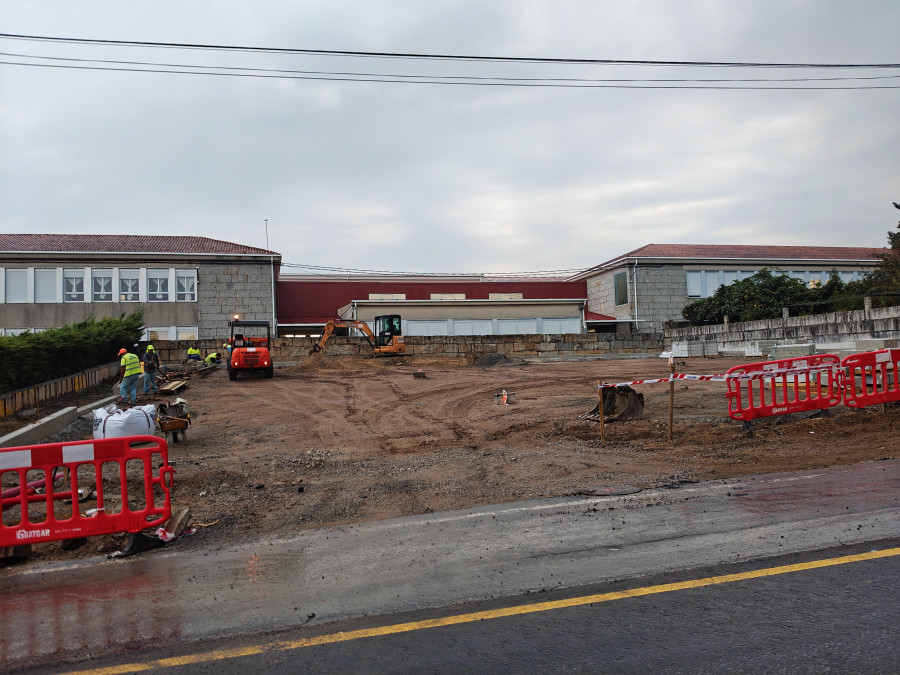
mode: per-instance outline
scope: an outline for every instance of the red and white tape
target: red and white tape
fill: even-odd
[[[831,363],[799,368],[777,369],[747,373],[703,375],[676,373],[668,377],[617,383],[600,383],[597,388],[610,388],[643,384],[662,383],[684,380],[695,381],[726,381],[733,380],[744,381],[764,379],[770,379],[775,377],[815,372],[837,371],[841,369],[841,365],[836,363]]]

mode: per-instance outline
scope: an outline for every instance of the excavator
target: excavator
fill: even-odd
[[[332,319],[326,323],[321,336],[309,352],[310,356],[318,352],[323,351],[326,343],[336,328],[354,328],[362,332],[373,349],[376,355],[399,355],[405,353],[405,345],[401,327],[401,315],[383,315],[375,317],[374,322],[375,329],[374,333],[365,321],[345,319]]]

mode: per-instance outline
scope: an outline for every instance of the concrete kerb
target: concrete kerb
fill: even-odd
[[[68,407],[43,419],[4,436],[0,440],[0,447],[11,447],[36,444],[41,442],[44,438],[60,431],[77,419],[78,415],[76,407]]]
[[[23,428],[10,433],[0,438],[0,447],[10,447],[40,444],[48,437],[62,430],[81,416],[114,402],[118,399],[119,395],[115,394],[90,404],[78,408],[74,407],[68,407]]]

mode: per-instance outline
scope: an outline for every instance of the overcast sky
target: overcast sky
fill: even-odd
[[[691,83],[707,87],[900,87],[900,69],[807,69],[475,62],[87,45],[2,39],[3,62],[160,70],[174,67],[103,64],[104,60],[207,67],[206,75],[0,65],[0,232],[26,233],[201,235],[265,248],[281,252],[284,263],[332,268],[405,272],[508,273],[584,269],[648,243],[883,246],[898,217],[890,201],[900,201],[900,89],[784,90],[686,89],[686,83],[647,80],[854,78],[824,81]],[[840,64],[900,64],[900,3],[895,0],[614,1],[594,0],[325,0],[241,1],[0,0],[0,33],[105,40],[367,52],[573,59]],[[445,75],[473,84],[367,82],[278,78],[275,70],[413,76],[417,82]],[[555,86],[507,86],[514,82]]]

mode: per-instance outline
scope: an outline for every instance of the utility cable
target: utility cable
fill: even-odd
[[[289,75],[305,75],[328,76],[339,78],[349,77],[445,80],[519,82],[609,83],[744,83],[860,81],[891,79],[900,79],[900,75],[857,76],[851,77],[765,78],[575,78],[496,77],[484,76],[428,75],[407,75],[364,72],[320,71],[222,66],[213,66],[190,64],[58,57],[6,52],[0,52],[0,56],[6,57],[75,63],[98,64],[121,66],[135,66],[161,68],[196,69],[203,71],[215,71],[284,74]],[[35,65],[24,63],[19,65]]]
[[[769,68],[900,68],[900,63],[876,63],[860,64],[820,63],[738,62],[592,59],[489,56],[384,52],[325,50],[227,45],[88,39],[0,33],[0,38],[70,44],[206,50],[263,53],[318,55],[351,57],[498,62],[506,63],[515,62],[527,63],[616,65],[714,67]]]
[[[735,86],[688,84],[655,84],[571,83],[546,81],[534,82],[489,81],[419,79],[397,79],[404,76],[341,77],[335,76],[271,74],[236,72],[219,72],[163,69],[159,68],[117,68],[109,67],[0,61],[0,65],[9,65],[13,66],[115,72],[133,72],[248,78],[351,82],[418,84],[461,86],[504,87],[621,89],[677,89],[700,90],[817,90],[855,90],[900,89],[900,85],[822,86],[781,86],[767,85]]]

